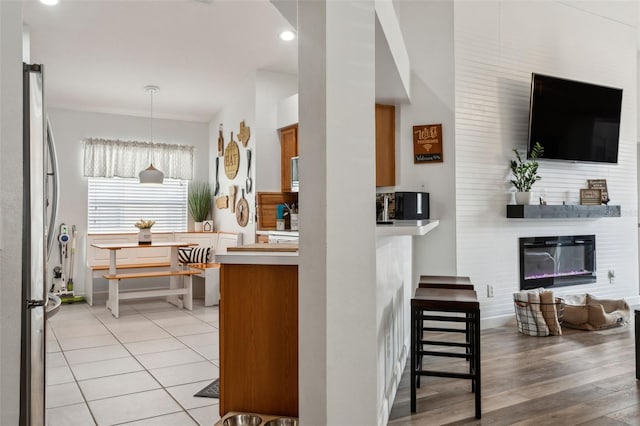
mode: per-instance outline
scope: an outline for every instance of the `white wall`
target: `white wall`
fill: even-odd
[[[513,314],[512,293],[519,289],[518,258],[518,237],[595,233],[597,240],[597,283],[563,288],[559,294],[585,292],[608,297],[630,297],[638,295],[637,186],[636,178],[637,99],[636,28],[581,9],[575,2],[455,2],[456,146],[456,204],[458,273],[470,276],[479,288],[483,319]],[[561,162],[541,162],[539,172],[543,179],[533,187],[534,193],[543,189],[550,204],[579,203],[579,189],[586,187],[586,179],[606,178],[612,203],[622,207],[622,217],[591,220],[518,220],[505,218],[505,206],[511,199],[508,167],[513,148],[525,150],[527,137],[530,81],[533,72],[624,88],[619,155],[619,163],[614,165]],[[608,7],[618,11],[637,13],[637,3],[609,2]],[[495,285],[495,298],[487,299],[484,289],[487,284]],[[616,273],[615,283],[609,284],[606,272],[611,269]]]
[[[20,361],[21,293],[22,269],[21,255],[22,203],[22,56],[22,19],[20,2],[0,2],[0,185],[2,189],[0,193],[0,284],[2,288],[2,297],[0,297],[0,425],[17,425],[19,417]]]
[[[257,159],[255,173],[256,190],[262,192],[281,191],[281,154],[277,120],[278,104],[284,99],[288,98],[297,93],[298,89],[298,80],[297,75],[284,74],[265,71],[258,71],[256,77],[256,138],[258,142],[255,151]]]
[[[242,86],[242,91],[234,96],[233,101],[222,109],[209,124],[209,139],[211,155],[209,161],[209,171],[210,181],[215,182],[215,160],[217,153],[218,127],[221,123],[223,127],[225,152],[230,139],[230,135],[233,131],[233,140],[238,144],[240,155],[240,164],[236,176],[231,180],[225,175],[224,162],[224,156],[219,157],[219,178],[220,191],[216,198],[229,195],[229,188],[232,184],[236,186],[236,205],[241,195],[241,188],[245,188],[245,183],[247,170],[246,153],[247,148],[252,150],[252,154],[256,154],[255,117],[256,77],[253,73]],[[255,234],[255,191],[250,194],[245,194],[250,210],[250,220],[248,225],[243,228],[238,225],[235,214],[231,212],[231,201],[229,197],[229,207],[225,209],[219,209],[214,206],[213,215],[215,230],[229,232],[238,232],[243,234],[243,244],[249,244],[254,242]],[[251,131],[251,136],[246,148],[238,141],[239,123],[244,120]],[[253,155],[252,166],[255,181],[255,165],[257,158]]]
[[[377,349],[375,274],[375,124],[374,120],[375,82],[374,64],[375,20],[373,1],[345,2],[305,2],[298,4],[299,34],[299,93],[300,181],[300,199],[299,346],[300,419],[302,424],[373,425],[378,424],[377,376]]]
[[[396,191],[424,191],[430,193],[430,218],[440,220],[440,225],[426,237],[414,238],[414,249],[413,253],[414,277],[423,274],[443,275],[456,273],[455,170],[456,165],[455,147],[454,85],[453,24],[453,2],[399,2],[398,7],[401,26],[412,69],[411,94],[411,104],[400,106],[400,116],[396,123]],[[413,164],[413,125],[438,124],[443,125],[443,163]]]
[[[220,169],[219,173],[220,191],[219,196],[229,195],[229,186],[235,185],[237,191],[236,204],[241,195],[241,189],[245,188],[247,173],[247,149],[252,150],[252,160],[251,173],[253,181],[253,191],[249,194],[245,194],[251,212],[249,224],[243,228],[238,225],[235,214],[229,209],[214,209],[215,230],[243,233],[243,244],[254,243],[256,229],[255,216],[256,212],[255,199],[256,192],[280,192],[280,143],[276,125],[277,119],[277,105],[279,101],[297,92],[297,76],[293,75],[259,70],[246,81],[241,92],[236,94],[231,102],[223,108],[209,124],[209,135],[212,155],[209,161],[210,167],[210,180],[215,183],[215,153],[217,153],[218,125],[222,122],[224,130],[225,149],[230,140],[230,132],[234,131],[234,140],[239,143],[240,157],[240,164],[237,175],[230,181],[224,173],[224,157],[220,157]],[[242,119],[251,129],[251,136],[246,148],[236,139]]]
[[[48,112],[56,145],[60,174],[60,206],[58,214],[58,223],[75,224],[78,230],[79,243],[78,257],[76,261],[76,274],[74,278],[75,289],[80,295],[84,293],[84,267],[86,263],[84,253],[84,245],[87,228],[87,179],[83,175],[83,150],[82,139],[90,137],[99,138],[110,138],[124,140],[150,140],[149,118],[109,114],[74,111],[49,107]],[[194,165],[194,179],[199,180],[207,180],[209,151],[208,136],[208,124],[202,123],[157,119],[153,118],[153,142],[185,144],[195,146]],[[53,249],[52,259],[56,259],[58,255],[57,248]],[[97,293],[103,288],[96,288]]]

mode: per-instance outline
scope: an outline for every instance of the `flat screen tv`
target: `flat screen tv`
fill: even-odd
[[[528,155],[537,141],[544,147],[543,159],[550,159],[593,162],[617,163],[622,95],[622,89],[613,88],[532,73],[529,124]]]

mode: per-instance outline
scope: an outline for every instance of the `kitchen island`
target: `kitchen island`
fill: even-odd
[[[220,416],[232,411],[298,416],[298,292],[298,270],[299,258],[297,252],[247,251],[230,251],[225,254],[216,254],[216,260],[221,266],[220,340],[221,371]],[[376,282],[371,284],[371,291],[376,295],[376,323],[370,325],[376,328],[377,342],[377,370],[369,373],[377,377],[377,417],[381,424],[387,424],[389,412],[399,384],[409,351],[410,300],[416,284],[413,254],[413,239],[422,237],[437,228],[439,220],[400,222],[376,226],[376,265]],[[253,245],[253,250],[272,246],[268,244]],[[306,365],[314,364],[307,359]]]
[[[229,248],[227,253],[216,254],[216,262],[221,263],[220,278],[221,286],[220,311],[220,417],[231,411],[262,413],[298,417],[298,257],[297,246],[261,244]]]
[[[439,220],[418,220],[414,221],[395,221],[390,224],[376,225],[376,283],[375,287],[376,299],[377,364],[377,417],[380,424],[386,424],[402,375],[410,348],[410,300],[417,285],[417,264],[429,263],[429,259],[414,259],[413,247],[415,238],[424,238],[439,225]]]

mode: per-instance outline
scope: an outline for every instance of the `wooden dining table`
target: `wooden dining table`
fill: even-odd
[[[160,296],[166,296],[168,302],[182,308],[192,309],[191,298],[191,276],[200,272],[189,268],[183,268],[178,261],[178,248],[196,245],[188,242],[153,242],[149,244],[125,243],[95,243],[90,245],[95,248],[109,251],[109,271],[104,276],[109,282],[109,297],[106,304],[115,317],[119,317],[119,300],[126,299]],[[165,247],[170,249],[170,264],[168,269],[150,272],[118,273],[117,255],[118,251],[124,249],[155,249]],[[157,278],[160,277],[169,277],[170,283],[169,289],[150,290],[119,293],[119,281],[123,279],[146,278]],[[177,285],[180,277],[183,281],[183,287]],[[188,295],[181,300],[178,295]],[[125,268],[130,268],[131,264],[127,264]]]

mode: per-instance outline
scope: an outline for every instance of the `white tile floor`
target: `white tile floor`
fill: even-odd
[[[92,308],[86,304],[63,305],[60,311],[48,321],[47,340],[47,418],[49,426],[128,425],[178,426],[187,425],[200,425],[213,426],[219,419],[219,399],[192,397],[219,375],[218,320],[218,307],[203,307],[202,300],[194,300],[194,311],[179,309],[159,299],[148,299],[140,301],[121,302],[119,319],[114,319],[101,301],[97,301]]]

